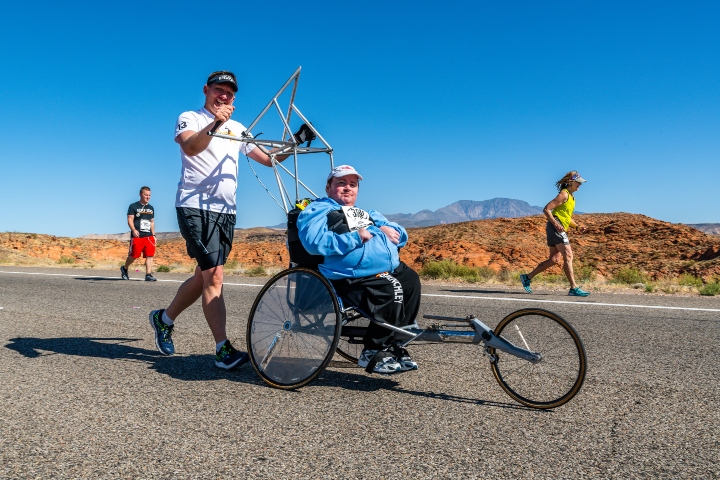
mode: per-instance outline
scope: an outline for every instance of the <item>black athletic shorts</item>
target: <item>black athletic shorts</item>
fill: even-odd
[[[202,271],[225,264],[231,251],[236,219],[236,215],[220,213],[211,211],[192,208],[176,207],[178,223],[181,235],[185,238],[188,255],[196,260]]]
[[[547,241],[548,246],[555,246],[559,244],[570,245],[569,239],[566,232],[558,232],[549,220],[546,225],[546,229]],[[558,222],[560,221],[555,217]]]

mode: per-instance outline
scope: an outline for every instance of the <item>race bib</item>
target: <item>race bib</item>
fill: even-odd
[[[570,243],[568,236],[566,232],[560,232],[560,236],[561,236],[563,240],[563,244],[567,245],[571,244]]]
[[[347,224],[350,231],[356,231],[374,224],[370,217],[369,213],[356,207],[343,206],[342,209],[347,221]]]
[[[143,232],[150,232],[151,230],[151,220],[141,219],[140,222],[140,226],[139,230]]]

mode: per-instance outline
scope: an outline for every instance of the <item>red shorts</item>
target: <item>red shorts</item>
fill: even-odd
[[[142,253],[145,258],[150,257],[154,257],[155,253],[156,245],[156,241],[154,236],[144,237],[132,238],[130,242],[130,246],[129,251],[127,255],[133,258],[139,258]]]

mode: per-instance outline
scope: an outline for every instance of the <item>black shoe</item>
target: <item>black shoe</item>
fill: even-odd
[[[152,311],[149,316],[149,321],[155,332],[155,340],[156,346],[161,353],[165,355],[170,355],[174,354],[174,345],[172,339],[172,333],[174,326],[165,324],[162,320],[162,316],[164,312],[164,309]]]
[[[153,282],[157,280],[156,279],[152,274],[146,274],[145,279],[145,281],[149,281]]]
[[[215,366],[228,370],[232,369],[247,362],[250,359],[247,353],[238,351],[231,345],[229,341],[226,342],[216,354],[215,361]]]
[[[121,274],[121,278],[124,280],[129,280],[129,277],[127,268],[125,266],[121,266],[120,268]]]

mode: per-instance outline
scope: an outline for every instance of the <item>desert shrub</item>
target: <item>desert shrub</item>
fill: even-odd
[[[533,278],[533,281],[538,283],[555,284],[561,284],[567,282],[565,275],[557,274],[552,274],[542,273]]]
[[[233,270],[238,269],[240,265],[237,259],[229,259],[225,264],[225,269]]]
[[[486,281],[491,279],[495,277],[496,274],[495,271],[490,268],[486,266],[482,266],[484,267],[478,267],[476,268],[478,276],[481,281]]]
[[[580,282],[591,282],[595,280],[596,274],[595,270],[592,266],[586,265],[580,265],[573,268],[575,279]]]
[[[522,273],[522,271],[510,271],[508,274],[509,281],[511,284],[515,284],[520,283],[520,276]]]
[[[653,293],[655,291],[656,287],[654,284],[650,283],[649,283],[645,285],[645,291],[649,293]]]
[[[64,256],[64,255],[60,257],[57,262],[59,264],[72,264],[75,262],[75,258],[70,256]]]
[[[720,283],[715,282],[717,283],[713,283],[707,284],[701,288],[699,288],[699,292],[701,295],[710,296],[714,296],[720,294]]]
[[[425,264],[419,273],[423,277],[435,279],[444,279],[457,278],[465,280],[469,282],[477,282],[489,280],[495,276],[495,272],[488,267],[471,267],[458,264],[450,260],[444,260],[440,261],[429,262]]]
[[[502,268],[501,268],[497,275],[498,279],[502,282],[510,282],[514,280],[512,277],[513,277],[513,272],[504,267]],[[519,273],[515,272],[517,273],[518,281],[519,279]]]
[[[422,276],[434,279],[442,278],[443,279],[450,278],[452,270],[453,272],[454,263],[449,261],[432,261],[424,264],[418,273]]]
[[[437,279],[462,278],[466,278],[469,276],[477,276],[470,273],[470,268],[456,263],[450,260],[441,260],[443,261],[427,262],[420,271],[420,275],[431,278]]]
[[[158,265],[155,272],[166,273],[171,271],[171,267],[168,265]]]
[[[620,269],[613,275],[612,279],[613,283],[618,283],[630,285],[635,284],[644,284],[649,282],[649,277],[644,273],[635,268],[631,267],[625,267]]]
[[[684,286],[688,286],[701,287],[703,284],[703,280],[691,274],[682,274],[678,279],[678,284]]]
[[[245,274],[249,276],[265,276],[268,274],[263,266],[258,266],[250,269],[245,270]]]

